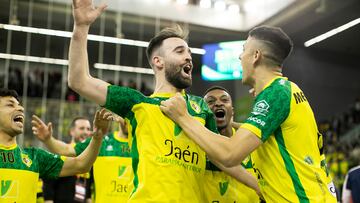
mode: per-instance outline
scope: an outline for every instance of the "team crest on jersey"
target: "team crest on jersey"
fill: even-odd
[[[266,116],[266,115],[268,112],[269,107],[270,107],[268,103],[264,100],[262,100],[258,102],[254,105],[252,113],[255,115],[261,115]]]
[[[190,101],[190,105],[191,107],[196,113],[200,113],[201,109],[199,105],[195,102],[194,101]]]
[[[21,159],[24,164],[28,167],[30,167],[32,164],[32,160],[27,156],[29,155],[21,153]]]

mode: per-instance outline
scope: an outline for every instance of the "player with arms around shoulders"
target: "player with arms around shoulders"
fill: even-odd
[[[327,174],[323,160],[323,150],[322,135],[318,132],[317,125],[313,112],[305,95],[297,85],[281,75],[282,65],[292,49],[292,41],[279,27],[261,26],[251,30],[244,46],[240,57],[243,69],[243,76],[242,83],[253,87],[256,93],[255,103],[249,116],[232,137],[229,138],[215,134],[202,127],[201,125],[188,115],[183,98],[179,95],[162,102],[161,109],[183,129],[189,137],[202,147],[206,153],[214,159],[229,167],[240,163],[252,152],[253,167],[257,174],[260,187],[263,196],[267,202],[336,202],[336,197],[331,179]]]

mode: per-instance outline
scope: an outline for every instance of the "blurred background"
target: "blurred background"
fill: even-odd
[[[337,186],[341,186],[344,177],[349,167],[358,164],[349,159],[351,151],[360,144],[360,66],[358,61],[360,57],[360,1],[356,0],[177,0],[107,0],[108,7],[106,11],[91,27],[88,46],[90,71],[92,75],[103,79],[113,84],[132,87],[148,95],[152,93],[154,84],[152,71],[147,61],[145,51],[148,41],[159,31],[165,27],[178,24],[189,30],[189,46],[192,47],[194,68],[193,73],[193,86],[189,88],[188,93],[202,96],[205,90],[213,85],[221,85],[229,90],[234,101],[236,121],[242,121],[248,115],[253,100],[248,94],[248,87],[241,85],[241,68],[237,59],[242,49],[241,40],[246,40],[247,32],[254,27],[263,24],[281,27],[293,40],[295,45],[293,52],[284,64],[284,75],[299,85],[303,90],[313,109],[318,122],[319,130],[323,133],[328,162]],[[21,96],[27,119],[24,135],[17,138],[20,145],[41,145],[33,137],[30,126],[30,118],[33,113],[48,122],[53,122],[55,135],[62,140],[67,138],[69,124],[75,116],[83,115],[92,118],[97,106],[85,100],[67,87],[67,57],[73,22],[71,12],[71,0],[0,0],[0,87],[15,89]],[[235,77],[211,81],[211,76],[225,73]],[[219,66],[210,68],[212,63]],[[206,72],[210,70],[223,73]],[[220,61],[226,62],[220,67]]]

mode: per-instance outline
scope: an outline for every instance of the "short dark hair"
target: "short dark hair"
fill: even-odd
[[[230,95],[229,91],[225,88],[221,86],[213,86],[209,88],[205,91],[204,96],[211,91],[216,90],[222,90],[229,94]]]
[[[292,50],[293,46],[293,43],[289,36],[280,28],[279,27],[263,26],[258,26],[260,27],[256,27],[249,31],[249,36],[258,40],[264,41],[269,49],[270,49],[271,54],[270,59],[277,63],[277,64],[281,66]]]
[[[9,96],[14,97],[17,101],[21,101],[19,99],[19,97],[16,91],[14,90],[4,88],[0,88],[0,97],[4,97]]]
[[[75,124],[77,120],[88,120],[89,122],[89,119],[87,117],[83,116],[77,116],[79,117],[75,117],[72,121],[70,125],[70,129],[71,128],[75,127]]]
[[[163,29],[153,37],[150,41],[148,46],[146,50],[146,54],[149,62],[151,66],[151,57],[153,52],[161,46],[163,41],[166,39],[171,38],[173,37],[182,39],[186,41],[187,41],[188,33],[188,31],[183,29],[178,25],[177,25],[173,27],[168,27]]]

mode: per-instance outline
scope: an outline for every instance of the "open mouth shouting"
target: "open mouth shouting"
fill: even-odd
[[[226,112],[225,109],[219,108],[217,110],[216,108],[214,112],[216,120],[217,121],[225,121]]]
[[[191,80],[192,75],[191,77],[193,65],[190,63],[188,63],[182,66],[182,72],[181,70],[183,77],[190,78]]]
[[[24,114],[22,113],[19,113],[15,114],[15,115],[12,120],[13,120],[13,124],[14,122],[16,126],[20,128],[23,128],[24,124]]]

